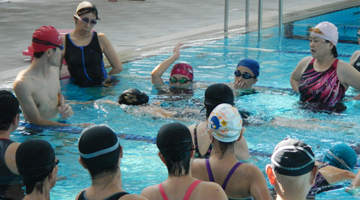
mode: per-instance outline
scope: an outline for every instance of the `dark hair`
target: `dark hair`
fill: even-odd
[[[125,91],[119,96],[118,101],[119,104],[134,105],[139,105],[147,103],[149,100],[149,99],[148,95],[143,92],[141,92],[137,89],[129,89]]]
[[[331,49],[331,53],[334,57],[335,58],[339,57],[338,56],[337,50],[335,45],[334,43],[334,47]],[[328,44],[330,41],[326,40],[325,40]]]
[[[219,144],[219,147],[221,151],[221,153],[219,157],[221,160],[228,149],[231,153],[234,153],[234,146],[236,141],[230,142],[222,142],[217,140]]]
[[[188,174],[189,174],[190,167],[191,151],[186,151],[185,154],[185,158],[181,160],[177,161],[172,161],[165,158],[165,163],[167,167],[169,175],[169,176],[173,176],[177,177],[184,176]],[[185,174],[182,174],[183,170],[185,170]]]
[[[43,190],[44,183],[45,179],[49,177],[55,168],[56,167],[54,167],[50,174],[41,181],[34,181],[24,180],[24,182],[26,189],[26,194],[31,194],[33,191],[34,190],[38,191],[40,194],[43,194],[44,191]]]
[[[206,89],[205,94],[205,98],[204,102],[206,110],[206,117],[208,118],[210,115],[213,109],[220,104],[225,103],[227,103],[231,105],[234,105],[234,95],[232,90],[228,85],[222,84],[213,84]]]
[[[17,114],[21,113],[21,111],[19,107],[19,102],[17,98],[9,91],[5,90],[0,90],[0,111],[1,109],[0,116],[0,130],[5,130],[5,131],[9,129],[14,118]]]
[[[45,51],[41,51],[43,52],[35,52],[33,53],[35,58],[40,58],[44,55]],[[56,48],[53,48],[54,52],[56,51]]]
[[[99,16],[98,18],[98,13],[97,9],[95,5],[92,5],[92,7],[86,7],[79,10],[78,10],[76,14],[79,16],[89,13],[93,13],[95,15],[96,19],[96,20],[100,20]]]

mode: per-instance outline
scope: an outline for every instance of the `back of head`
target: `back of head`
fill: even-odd
[[[93,13],[95,16],[97,21],[99,19],[98,16],[98,11],[95,5],[94,5],[87,1],[84,1],[80,3],[79,4],[75,12],[74,16],[78,16],[78,17],[84,14],[91,13]]]
[[[85,129],[84,129],[79,139],[78,149],[79,149],[81,159],[86,166],[93,179],[94,177],[102,173],[115,173],[118,169],[119,160],[120,152],[120,143],[117,136],[112,129],[105,125],[100,125]]]
[[[149,96],[143,92],[141,92],[137,89],[129,89],[125,91],[119,96],[118,101],[119,104],[134,105],[139,105],[143,104],[148,103],[149,99]]]
[[[0,90],[0,131],[3,130],[8,130],[15,116],[21,112],[20,108],[19,107],[19,102],[17,98],[10,92],[5,90]]]
[[[232,105],[234,105],[234,95],[232,89],[228,86],[224,84],[213,84],[206,89],[205,94],[205,98],[204,102],[206,109],[206,115],[208,118],[210,114],[213,109],[220,104],[225,103]]]
[[[189,129],[184,125],[180,123],[171,123],[161,127],[157,135],[156,143],[159,150],[162,155],[165,159],[168,170],[170,176],[180,176],[189,174],[190,164],[191,152],[193,144],[191,134]],[[185,173],[182,172],[185,170]]]
[[[248,68],[253,72],[255,77],[257,78],[259,76],[259,72],[260,66],[258,62],[254,60],[250,59],[245,59],[241,60],[238,64],[237,67],[242,66],[244,66]]]
[[[32,46],[34,50],[35,53],[40,53],[46,51],[47,49],[54,48],[61,45],[62,43],[62,38],[57,30],[52,26],[43,26],[39,28],[33,33],[32,40]],[[42,56],[42,53],[40,56],[36,56],[36,54],[33,55],[38,58]]]
[[[334,146],[327,152],[326,151],[325,155],[323,159],[323,162],[329,163],[331,165],[338,168],[351,171],[353,170],[356,164],[357,160],[357,155],[355,151],[349,146],[345,144],[341,143]]]
[[[301,141],[295,139],[287,138],[277,144],[275,148],[273,153],[271,157],[271,165],[274,171],[281,175],[290,176],[300,176],[308,173],[313,170],[315,165],[315,161],[314,154],[310,146]]]
[[[212,111],[210,117],[209,115],[208,121],[207,128],[214,138],[219,142],[219,146],[222,153],[219,158],[221,158],[229,148],[233,154],[234,149],[233,149],[235,141],[237,141],[241,135],[242,128],[242,124],[243,120],[237,108],[229,104],[220,104]]]
[[[38,182],[42,183],[45,179],[52,171],[56,165],[55,158],[55,153],[51,145],[47,141],[41,140],[29,140],[20,144],[16,152],[16,163],[18,170],[19,174],[23,177],[26,188],[26,194],[31,194],[35,186]],[[40,187],[36,186],[37,190],[42,193],[42,184],[40,184]]]

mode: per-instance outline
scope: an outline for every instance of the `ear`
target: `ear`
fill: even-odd
[[[49,58],[50,57],[52,53],[51,54],[52,49],[50,48],[46,50],[45,50],[44,54]]]
[[[318,166],[315,165],[311,172],[310,180],[310,184],[313,185],[314,185],[316,177],[319,171],[319,170]]]
[[[258,80],[256,77],[253,81],[253,84],[255,84]]]
[[[237,139],[238,143],[240,141],[245,130],[243,127],[242,130],[241,130],[239,138]]]
[[[120,145],[120,151],[119,158],[122,158],[123,156],[123,146]]]
[[[79,162],[86,170],[87,168],[83,161],[81,157],[79,157]]]
[[[166,165],[166,163],[165,159],[161,153],[159,152],[158,151],[158,155],[162,162]]]
[[[272,167],[268,164],[267,166],[266,164],[266,170],[265,170],[267,175],[269,179],[269,181],[271,185],[275,185],[276,179],[276,178],[273,171]]]

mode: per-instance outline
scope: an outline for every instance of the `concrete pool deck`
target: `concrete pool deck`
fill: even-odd
[[[129,61],[139,57],[154,54],[161,50],[170,51],[177,42],[183,42],[199,40],[203,41],[209,38],[224,38],[224,1],[218,0],[184,0],[180,1],[172,0],[151,0],[139,1],[119,0],[115,2],[108,2],[104,0],[92,0],[91,2],[97,6],[101,20],[94,28],[96,31],[105,33],[118,53],[123,62]],[[31,44],[31,36],[36,29],[43,25],[51,25],[59,29],[74,29],[74,23],[72,17],[77,6],[80,1],[70,0],[10,0],[10,2],[0,1],[0,67],[1,71],[0,78],[6,84],[0,84],[0,88],[11,88],[11,83],[18,72],[30,65],[29,57],[21,55],[23,51]],[[360,0],[285,0],[283,8],[283,23],[305,18],[360,5]],[[229,0],[229,35],[234,35],[248,31],[257,31],[258,1],[250,0],[250,24],[249,29],[245,31],[245,1]],[[263,0],[263,28],[272,27],[278,25],[278,1],[272,0]]]

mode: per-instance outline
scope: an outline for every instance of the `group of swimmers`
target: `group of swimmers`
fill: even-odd
[[[243,59],[238,64],[234,74],[234,82],[230,84],[213,84],[206,89],[204,102],[207,120],[187,127],[179,123],[163,125],[157,136],[157,144],[160,158],[168,168],[169,178],[158,185],[145,188],[141,196],[128,194],[122,189],[120,166],[123,149],[111,128],[101,125],[88,128],[83,131],[79,141],[80,164],[89,171],[92,178],[92,186],[79,193],[76,199],[184,199],[229,199],[253,198],[258,199],[271,199],[265,177],[257,166],[237,161],[249,159],[249,152],[244,134],[245,115],[234,107],[234,96],[232,88],[236,90],[251,89],[258,80],[260,69],[259,63],[250,59]],[[62,94],[59,81],[62,59],[65,59],[73,83],[82,87],[115,85],[118,81],[110,75],[122,72],[122,65],[113,47],[105,35],[91,30],[99,19],[96,7],[89,2],[85,1],[79,4],[74,14],[75,30],[62,37],[53,26],[44,26],[36,30],[32,39],[32,46],[34,50],[34,59],[30,67],[20,72],[16,78],[13,86],[17,99],[10,92],[0,91],[1,114],[0,119],[0,138],[1,155],[0,163],[2,186],[1,197],[22,198],[24,194],[13,197],[23,180],[26,187],[26,200],[32,197],[49,199],[49,191],[55,184],[59,161],[55,156],[54,151],[46,141],[32,140],[20,144],[10,140],[10,133],[18,128],[20,112],[30,124],[44,125],[68,126],[72,125],[51,120],[60,114],[62,119],[74,115],[71,105],[67,104]],[[357,69],[360,59],[359,52],[355,52],[350,61],[354,66],[337,59],[338,32],[336,26],[329,22],[321,22],[310,30],[310,47],[312,56],[302,59],[295,68],[290,79],[291,85],[295,92],[299,93],[301,101],[338,112],[345,109],[340,105],[349,86],[360,90],[360,74]],[[304,199],[308,195],[313,195],[331,188],[331,184],[348,179],[354,179],[353,186],[359,186],[360,178],[351,172],[356,162],[356,155],[351,148],[344,147],[345,154],[352,156],[346,159],[332,151],[325,156],[327,163],[318,170],[311,147],[298,140],[286,139],[277,145],[271,158],[271,165],[266,167],[266,172],[276,191],[278,199]],[[191,65],[184,63],[177,63],[172,67],[168,85],[173,88],[186,89],[194,83],[194,71]],[[162,76],[174,62],[180,58],[181,42],[175,46],[173,55],[157,66],[151,73],[151,83],[160,90],[166,85]],[[141,105],[150,99],[145,94],[135,90],[119,96],[119,104]],[[103,61],[103,53],[113,68],[107,73]],[[162,109],[158,114],[167,117],[175,114]],[[207,181],[219,183],[221,187]],[[360,100],[360,94],[353,99]],[[85,123],[80,126],[93,126]],[[193,157],[199,158],[192,162]]]

